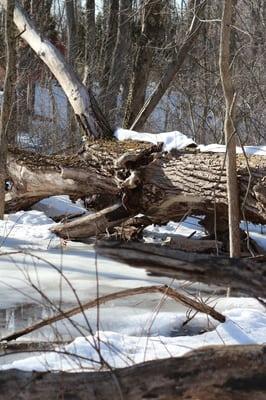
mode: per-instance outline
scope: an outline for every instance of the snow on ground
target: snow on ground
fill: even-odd
[[[44,199],[35,204],[31,209],[43,212],[47,216],[51,218],[62,218],[68,216],[79,216],[85,213],[86,211],[81,201],[74,203],[70,201],[69,196],[62,195],[60,196],[53,196],[49,198]]]
[[[193,239],[205,237],[206,235],[204,228],[199,224],[201,218],[192,217],[188,217],[182,221],[178,222],[169,221],[166,225],[159,226],[157,225],[153,225],[147,226],[144,230],[144,237],[146,242],[151,242],[164,240],[169,237],[180,235],[186,237],[190,237],[193,235]]]
[[[49,230],[55,223],[51,218],[60,218],[84,214],[86,211],[81,202],[73,203],[70,201],[69,196],[53,196],[37,203],[33,206],[31,211],[22,211],[12,214],[6,215],[4,221],[0,221],[0,250],[4,247],[23,249],[40,249],[45,250],[49,248],[60,247],[61,240]]]
[[[144,238],[146,242],[160,242],[167,239],[167,237],[179,236],[179,235],[187,238],[189,237],[193,237],[193,239],[200,239],[206,236],[205,231],[203,227],[200,223],[201,217],[187,217],[186,219],[180,222],[176,222],[170,221],[165,225],[160,226],[156,225],[152,225],[148,226],[144,229]],[[266,226],[262,225],[250,224],[246,225],[246,223],[242,221],[240,226],[243,230],[247,231],[247,227],[248,229],[249,237],[253,239],[260,247],[261,249],[266,251]]]
[[[60,239],[55,235],[51,233],[49,229],[54,223],[54,221],[46,216],[43,212],[33,210],[31,211],[22,211],[12,214],[6,215],[4,221],[0,221],[0,251],[5,248],[24,249],[41,249],[45,250],[49,248],[60,246]]]
[[[199,145],[198,148],[201,152],[212,152],[225,153],[226,151],[226,147],[225,145],[215,144],[212,144],[208,145]],[[266,146],[244,146],[244,150],[247,155],[257,155],[266,156]],[[239,146],[237,146],[236,149],[237,154],[241,154],[243,153],[243,149]]]
[[[152,133],[142,133],[130,130],[120,128],[115,131],[114,136],[119,140],[132,140],[150,142],[154,144],[164,143],[163,147],[164,151],[169,151],[173,149],[181,150],[193,144],[196,146],[196,143],[192,139],[178,131],[160,133],[156,134]],[[226,146],[218,144],[211,144],[209,145],[198,145],[197,148],[202,152],[211,152],[226,153]],[[244,146],[245,153],[249,155],[261,155],[266,156],[266,146]],[[237,146],[237,153],[239,154],[243,153],[242,147]]]
[[[218,324],[212,319],[200,314],[194,318],[193,323],[200,323],[205,333],[188,336],[174,336],[175,331],[181,328],[182,317],[172,312],[167,321],[164,314],[158,314],[155,319],[157,326],[168,325],[168,330],[172,328],[172,336],[154,335],[155,331],[150,320],[150,330],[147,336],[135,336],[119,332],[107,331],[100,331],[85,337],[78,337],[69,345],[58,347],[55,352],[50,352],[16,361],[2,366],[2,370],[13,368],[24,370],[44,371],[48,370],[55,371],[61,370],[72,371],[79,371],[83,369],[93,369],[99,367],[99,350],[104,361],[114,368],[123,367],[149,360],[163,358],[181,356],[194,349],[208,345],[253,344],[261,344],[265,343],[266,325],[266,315],[262,306],[254,300],[253,304],[244,306],[246,299],[227,299],[227,309],[221,306],[227,322]]]
[[[70,321],[61,321],[50,327],[43,328],[33,335],[26,336],[24,340],[40,339],[45,340],[53,340],[55,333],[64,339],[71,337],[76,339],[67,346],[58,348],[56,352],[50,352],[32,356],[23,355],[23,359],[7,361],[1,357],[1,369],[17,368],[24,370],[63,370],[78,371],[97,367],[99,360],[97,349],[100,345],[101,355],[108,364],[115,367],[122,367],[147,360],[176,356],[180,356],[198,347],[217,344],[239,344],[264,343],[266,336],[266,316],[264,308],[254,299],[244,298],[210,298],[207,303],[214,306],[226,316],[226,322],[222,324],[199,313],[184,327],[183,322],[187,320],[186,309],[171,301],[157,311],[162,299],[158,294],[152,296],[147,294],[111,303],[101,307],[99,327],[96,309],[85,312],[95,334],[88,336],[88,325],[82,314],[73,317],[74,327]],[[158,284],[171,284],[178,289],[181,283],[173,282],[170,278],[148,277],[144,269],[135,269],[100,257],[96,258],[93,248],[81,243],[68,243],[65,248],[60,247],[61,241],[48,230],[55,223],[41,211],[32,210],[26,212],[22,211],[8,216],[4,221],[0,221],[0,252],[9,252],[16,249],[31,250],[31,254],[3,254],[0,258],[0,308],[4,309],[9,305],[42,300],[42,296],[33,288],[35,284],[51,301],[70,302],[75,303],[75,292],[83,302],[96,297],[97,289],[95,266],[97,262],[98,270],[100,295],[128,288]],[[190,217],[180,223],[170,222],[164,227],[153,226],[146,229],[146,233],[152,241],[152,235],[164,237],[175,234],[189,236],[194,233],[195,238],[203,236],[204,232],[197,219]],[[82,210],[82,206],[72,205],[67,197],[56,196],[39,204],[49,215],[55,216]],[[266,241],[265,228],[250,224],[250,232],[260,238],[266,249]],[[65,277],[71,282],[75,291],[69,286]],[[64,277],[58,273],[57,269],[62,271]]]

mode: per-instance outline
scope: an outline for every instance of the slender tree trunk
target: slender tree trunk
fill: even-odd
[[[15,66],[16,62],[15,49],[15,27],[13,23],[14,0],[8,0],[6,9],[5,28],[6,52],[7,53],[6,72],[4,84],[4,96],[1,110],[0,129],[0,219],[2,219],[4,215],[5,205],[5,186],[6,172],[7,150],[7,141],[10,131],[11,125],[11,117],[14,97],[13,97],[16,79]]]
[[[143,105],[144,104],[150,71],[153,59],[153,48],[156,44],[156,40],[160,33],[160,26],[161,12],[163,5],[161,1],[157,0],[142,0],[141,5],[142,10],[141,12],[142,28],[134,63],[133,71],[125,113],[124,122],[124,127],[130,127]]]
[[[95,47],[96,37],[95,14],[95,0],[87,0],[86,3],[86,20],[85,18],[86,23],[85,30],[86,28],[85,49],[85,61],[84,80],[85,86],[89,86],[93,85],[93,81],[95,76],[94,70],[95,60]]]
[[[219,62],[220,66],[220,72],[226,106],[224,126],[225,139],[227,148],[226,164],[227,182],[228,208],[229,231],[230,245],[230,257],[240,257],[240,230],[239,225],[240,221],[239,198],[236,163],[236,133],[234,125],[235,94],[230,69],[230,40],[232,17],[232,0],[224,0],[224,4],[221,29],[220,50],[220,58]]]
[[[113,56],[109,80],[105,101],[105,107],[109,114],[110,119],[113,124],[115,123],[116,110],[117,106],[117,101],[120,90],[121,85],[123,85],[123,92],[125,89],[125,82],[126,72],[128,68],[129,62],[129,55],[131,47],[131,27],[132,5],[132,0],[120,0],[119,21],[118,31],[116,44]]]
[[[66,15],[67,21],[67,51],[68,61],[70,65],[74,66],[75,62],[77,58],[78,51],[77,38],[77,31],[75,14],[74,1],[72,0],[65,0]]]
[[[32,77],[35,73],[35,67],[34,52],[33,51],[24,40],[18,39],[17,64],[17,85],[16,90],[17,94],[16,111],[17,116],[18,132],[28,132],[30,119],[31,114],[29,106],[31,102],[29,96]],[[31,17],[37,18],[39,10],[36,9],[35,4],[32,0],[22,0],[22,6]],[[16,139],[14,134],[12,142],[16,144]]]
[[[106,110],[105,105],[105,98],[109,79],[111,67],[111,62],[116,42],[117,34],[118,23],[119,7],[119,0],[110,0],[107,29],[103,56],[104,58],[104,62],[101,81],[101,93],[102,99],[103,109]]]
[[[65,0],[66,15],[67,21],[67,56],[68,62],[74,69],[76,60],[77,62],[78,53],[77,32],[75,11],[74,0]],[[68,121],[69,127],[70,143],[74,146],[75,142],[76,130],[76,123],[74,113],[69,103],[68,105]]]
[[[157,85],[152,94],[147,100],[142,108],[139,107],[137,112],[134,117],[134,121],[132,118],[127,121],[131,122],[125,126],[131,126],[131,129],[135,129],[137,130],[141,129],[146,121],[153,111],[175,77],[182,66],[198,35],[200,31],[202,24],[198,17],[200,16],[206,4],[207,0],[196,0],[191,3],[193,8],[189,10],[194,9],[194,14],[191,23],[191,19],[188,29],[188,32],[178,52],[174,54],[172,59],[167,66],[163,75],[160,81]]]

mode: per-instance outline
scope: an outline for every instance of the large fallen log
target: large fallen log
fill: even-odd
[[[171,219],[178,220],[189,212],[195,215],[207,215],[206,228],[210,233],[215,225],[218,231],[227,230],[227,211],[226,178],[224,168],[224,155],[202,153],[187,151],[173,155],[160,152],[160,147],[130,142],[125,143],[115,142],[102,142],[89,146],[86,157],[81,155],[69,156],[53,156],[47,157],[19,151],[10,151],[8,157],[9,178],[13,181],[13,188],[7,193],[6,202],[7,210],[12,211],[28,207],[41,198],[57,194],[67,194],[83,197],[94,194],[111,195],[117,196],[130,215],[142,213],[149,217],[152,222],[163,223]],[[239,155],[238,160],[238,179],[240,191],[240,202],[242,206],[243,219],[256,223],[266,223],[266,157],[260,156],[254,156],[248,157],[248,167],[246,157]],[[63,225],[60,230],[62,236],[66,236]],[[78,233],[75,229],[75,236],[71,238],[79,238]],[[214,213],[216,217],[216,225],[213,219]]]
[[[12,398],[32,400],[40,400],[44,399],[55,400],[59,398],[86,400],[124,399],[133,400],[155,399],[160,400],[242,400],[265,400],[266,386],[266,346],[251,345],[247,346],[225,346],[209,347],[197,350],[179,358],[172,358],[161,360],[156,360],[125,368],[102,372],[63,373],[27,372],[16,370],[8,370],[0,372],[0,400],[8,400]]]
[[[146,268],[147,271],[153,274],[187,280],[194,282],[201,282],[218,286],[226,287],[230,287],[232,292],[239,295],[243,294],[258,297],[265,297],[266,277],[266,263],[255,263],[250,260],[244,260],[206,254],[189,253],[177,250],[164,246],[139,242],[131,242],[108,240],[99,240],[96,245],[97,252],[101,255],[108,257],[127,264],[134,267]]]

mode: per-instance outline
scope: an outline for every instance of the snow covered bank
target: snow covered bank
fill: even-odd
[[[56,351],[19,360],[2,366],[1,370],[15,368],[27,371],[33,370],[40,371],[56,371],[60,370],[71,371],[78,371],[86,369],[95,369],[100,364],[99,349],[104,360],[113,367],[124,367],[145,361],[162,358],[181,356],[192,350],[203,346],[214,345],[245,344],[261,344],[265,342],[266,332],[266,313],[256,300],[244,299],[227,299],[226,303],[217,301],[219,307],[226,316],[226,323],[217,325],[215,321],[199,313],[189,324],[200,326],[205,333],[193,335],[177,336],[178,332],[182,332],[182,325],[186,318],[185,314],[171,313],[166,314],[160,313],[145,321],[141,318],[131,319],[130,323],[141,330],[146,322],[146,330],[143,331],[143,335],[135,335],[120,332],[106,331],[96,332],[94,336],[78,337],[71,344],[57,348]]]
[[[60,239],[55,235],[50,232],[49,228],[54,224],[53,220],[46,216],[43,212],[33,210],[31,211],[20,211],[14,214],[7,215],[4,221],[0,221],[0,251],[4,248],[21,249],[41,249],[45,250],[49,248],[58,247],[60,244]]]
[[[54,352],[45,353],[31,357],[24,355],[23,359],[7,362],[3,356],[0,360],[0,370],[13,368],[42,371],[51,370],[77,371],[97,368],[99,364],[99,347],[104,360],[113,367],[123,367],[144,361],[175,356],[181,356],[189,351],[203,346],[216,345],[264,343],[266,336],[266,314],[264,309],[255,299],[243,298],[218,298],[208,299],[208,303],[226,316],[226,321],[223,325],[202,314],[197,314],[191,321],[184,325],[188,317],[185,308],[172,301],[165,303],[158,294],[153,296],[146,295],[121,300],[100,307],[100,324],[98,324],[97,308],[86,312],[86,319],[83,314],[76,315],[71,321],[61,321],[49,327],[43,328],[32,335],[25,336],[23,340],[54,340],[57,336],[63,340],[77,337],[70,345],[60,347]],[[165,283],[177,288],[181,283],[168,278],[147,276],[145,270],[133,268],[96,256],[92,247],[79,243],[68,243],[61,248],[61,241],[48,230],[55,222],[40,211],[33,210],[9,215],[5,221],[0,221],[1,251],[8,252],[15,249],[27,250],[32,249],[31,254],[20,253],[9,255],[4,253],[0,258],[0,305],[1,311],[8,307],[33,302],[44,304],[44,299],[34,286],[52,302],[63,304],[71,303],[76,304],[75,293],[82,302],[96,297],[98,283],[100,295],[111,293],[127,288]],[[153,233],[163,238],[168,235],[177,235],[201,237],[204,233],[198,219],[189,217],[182,223],[170,222],[164,227],[152,226],[147,228],[146,233],[151,241]],[[83,211],[79,205],[72,205],[68,198],[59,196],[45,200],[38,206],[52,216]],[[265,244],[265,230],[255,225],[250,225],[250,230]],[[89,331],[88,320],[95,334],[88,336]],[[98,281],[95,272],[96,262],[98,270]],[[64,277],[71,281],[72,289]],[[2,328],[1,335],[5,334]]]

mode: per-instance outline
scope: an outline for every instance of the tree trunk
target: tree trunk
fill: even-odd
[[[0,371],[1,400],[7,400],[14,397],[14,391],[17,399],[38,400],[45,398],[52,400],[63,398],[85,400],[101,400],[109,398],[115,399],[142,400],[150,398],[161,400],[183,400],[187,399],[198,400],[265,400],[266,383],[266,364],[265,359],[266,347],[258,345],[250,345],[246,346],[221,346],[205,348],[193,351],[182,357],[151,361],[122,369],[117,369],[110,371],[70,373],[26,372],[15,370]]]
[[[74,0],[65,0],[65,4],[67,24],[67,57],[69,65],[74,68],[78,58],[78,48],[77,31],[76,18]],[[74,147],[76,132],[76,123],[75,118],[72,107],[68,103],[68,112],[67,110],[68,118],[69,132],[70,138],[70,142]]]
[[[137,50],[133,67],[133,71],[125,113],[123,126],[126,128],[131,126],[135,119],[139,111],[142,107],[145,101],[145,99],[149,76],[152,64],[154,51],[153,47],[159,45],[156,43],[160,33],[160,28],[162,15],[163,2],[160,0],[142,0],[141,7],[143,8],[141,17],[142,23],[142,27]]]
[[[129,121],[130,123],[126,125],[129,126],[133,129],[138,130],[142,129],[144,124],[147,120],[164,94],[182,66],[189,52],[192,48],[199,33],[202,25],[202,23],[199,18],[206,4],[206,0],[196,0],[191,2],[194,12],[193,18],[191,24],[188,28],[188,32],[185,38],[183,43],[178,51],[174,53],[173,57],[167,66],[161,79],[154,90],[151,96],[147,100],[142,108],[139,107],[136,114],[134,115],[134,119]]]
[[[77,59],[78,51],[77,34],[76,19],[75,14],[74,1],[72,0],[65,0],[65,4],[67,23],[67,47],[68,63],[73,66],[74,66],[75,62]]]
[[[79,123],[86,135],[96,138],[107,137],[112,137],[112,130],[102,114],[94,97],[91,92],[81,82],[71,67],[65,61],[61,53],[46,39],[41,37],[37,32],[32,21],[27,16],[21,7],[16,2],[14,14],[14,21],[23,39],[28,43],[41,59],[48,67],[60,84],[66,95],[73,109]],[[0,0],[0,4],[5,8],[8,6],[6,0]]]
[[[224,125],[224,129],[227,152],[226,159],[227,190],[228,202],[229,239],[230,247],[230,257],[238,257],[240,254],[240,220],[239,199],[236,162],[236,130],[234,124],[235,95],[230,69],[230,40],[232,17],[232,0],[224,0],[224,5],[221,28],[220,51],[220,58],[219,62],[220,66],[220,72],[226,106],[226,111]]]
[[[15,27],[13,23],[14,1],[10,0],[7,3],[5,21],[5,36],[7,57],[5,78],[4,85],[4,92],[3,101],[1,109],[0,128],[0,219],[3,219],[5,208],[5,180],[7,176],[6,166],[8,137],[12,134],[12,126],[11,122],[12,110],[14,106],[14,94],[16,78],[16,65],[15,42],[15,33],[16,35]]]
[[[115,47],[117,35],[118,22],[119,8],[119,0],[111,0],[109,6],[108,21],[104,49],[103,57],[104,61],[102,73],[101,84],[101,93],[103,108],[105,112],[108,111],[106,108],[105,98],[107,90],[108,83],[110,75],[112,57]]]
[[[172,249],[165,245],[161,245],[130,241],[118,241],[109,239],[107,240],[98,240],[96,244],[97,253],[101,255],[129,265],[133,267],[145,268],[148,273],[158,276],[170,277],[175,279],[196,282],[202,282],[208,285],[215,285],[224,289],[230,286],[233,293],[240,296],[243,295],[263,298],[265,294],[265,286],[266,282],[265,269],[265,263],[256,263],[249,260],[245,260],[229,258],[225,256],[218,256],[207,254],[201,254],[188,252]]]
[[[86,16],[85,20],[86,22],[85,31],[86,35],[85,40],[85,63],[84,78],[83,80],[86,86],[92,87],[95,76],[94,70],[95,68],[95,58],[96,54],[95,49],[96,36],[95,15],[95,0],[86,0]]]
[[[13,187],[6,197],[6,203],[8,211],[26,208],[42,198],[57,194],[66,194],[82,197],[94,194],[107,194],[119,197],[125,208],[132,214],[142,213],[149,217],[152,222],[163,223],[172,219],[179,220],[190,210],[191,214],[213,216],[215,210],[218,230],[227,229],[227,210],[226,177],[224,166],[224,155],[192,152],[184,152],[175,156],[158,152],[159,147],[128,141],[130,142],[103,142],[89,146],[86,156],[86,161],[82,156],[53,156],[47,157],[26,152],[11,150],[8,157],[8,168],[9,176],[13,183]],[[247,220],[256,223],[266,223],[266,158],[262,156],[250,156],[248,169],[245,158],[240,154],[237,158],[237,171],[240,190],[240,202],[245,198],[244,212]],[[251,181],[249,182],[249,168],[252,175]],[[246,197],[248,185],[250,191]],[[209,231],[214,228],[210,225]]]
[[[109,80],[108,87],[106,92],[105,105],[106,111],[109,113],[109,117],[114,125],[116,121],[117,107],[117,102],[121,85],[123,86],[123,92],[124,94],[126,83],[126,73],[128,69],[131,46],[131,28],[132,6],[132,0],[120,0],[119,21],[117,39],[112,61]]]

